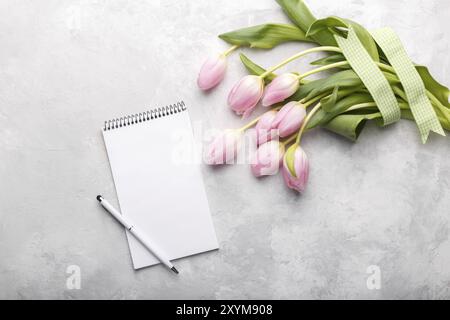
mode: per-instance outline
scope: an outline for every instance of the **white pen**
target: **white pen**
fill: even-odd
[[[133,223],[124,217],[108,202],[100,195],[98,195],[97,199],[103,207],[107,211],[114,217],[135,237],[157,258],[166,266],[170,269],[177,274],[179,273],[164,253],[159,249],[152,243],[150,241]]]

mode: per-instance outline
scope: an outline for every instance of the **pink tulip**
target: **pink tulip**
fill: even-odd
[[[241,134],[238,130],[226,130],[221,134],[217,136],[209,146],[207,150],[205,162],[210,165],[214,165],[227,164],[232,163],[237,154],[237,151],[240,144]]]
[[[273,128],[278,128],[279,136],[283,138],[288,136],[297,131],[298,131],[306,115],[306,111],[304,107],[301,103],[292,101],[283,106],[277,114],[272,124]]]
[[[255,126],[257,143],[259,145],[271,140],[277,136],[278,134],[277,130],[273,128],[273,122],[277,114],[277,112],[273,110],[272,110],[263,114]]]
[[[284,149],[284,145],[278,141],[274,140],[275,141],[270,141],[260,145],[256,152],[255,156],[251,164],[251,169],[253,174],[257,177],[268,175],[273,175],[277,173],[281,164],[283,159]]]
[[[267,87],[262,101],[262,106],[269,106],[282,101],[291,96],[298,90],[299,86],[299,79],[297,75],[290,73],[286,73],[276,77]]]
[[[227,66],[227,63],[225,55],[221,54],[219,55],[210,57],[205,61],[200,70],[197,81],[198,87],[203,90],[209,90],[217,85],[223,80]]]
[[[248,75],[243,78],[234,86],[229,94],[228,99],[228,103],[232,110],[236,112],[239,115],[243,115],[243,118],[247,118],[251,113],[261,98],[264,90],[264,82],[262,78],[258,76],[252,75]]]
[[[301,147],[294,143],[287,151],[284,156],[283,162],[283,166],[282,170],[283,176],[285,182],[288,187],[297,191],[301,193],[305,191],[306,185],[308,180],[309,172],[309,162],[306,154]]]

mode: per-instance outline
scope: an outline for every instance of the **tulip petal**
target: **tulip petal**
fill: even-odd
[[[265,94],[262,100],[262,106],[269,106],[279,102],[283,101],[292,95],[296,92],[299,86],[299,81],[298,76],[291,73],[287,73],[281,75],[277,77],[267,86]]]
[[[227,65],[226,58],[222,54],[217,56],[209,57],[202,66],[199,73],[197,80],[198,87],[203,90],[207,90],[211,89],[219,84],[224,78]]]
[[[278,126],[280,137],[287,137],[293,133],[299,130],[302,123],[306,115],[306,111],[301,105],[295,105],[289,112],[281,121]]]
[[[274,110],[270,110],[263,114],[257,123],[255,127],[257,140],[257,144],[259,145],[273,139],[274,138],[278,135],[278,131],[277,129],[273,129],[273,122],[277,114],[278,113]]]
[[[232,163],[237,154],[240,142],[241,134],[235,130],[227,130],[215,138],[211,144],[209,145],[207,149],[205,162],[210,165],[216,165],[227,164]]]
[[[292,174],[287,162],[287,156],[284,157],[283,164],[283,177],[285,182],[288,187],[297,191],[301,193],[305,191],[308,180],[309,174],[309,162],[306,154],[300,146],[295,146],[294,156],[293,163],[295,174],[295,176]]]
[[[261,98],[263,94],[264,88],[264,81],[260,77],[252,75],[248,75],[240,80],[232,89],[228,97],[228,103],[232,110],[236,112],[236,114],[241,115],[245,118],[249,116]]]
[[[252,173],[256,176],[274,175],[278,172],[281,162],[283,158],[284,149],[283,145],[278,142],[280,141],[269,141],[269,142],[262,144],[257,150],[251,164]]]
[[[274,128],[278,127],[280,123],[286,116],[290,111],[298,102],[292,101],[283,106],[278,112],[272,124]]]

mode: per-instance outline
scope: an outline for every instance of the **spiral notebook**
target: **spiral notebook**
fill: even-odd
[[[127,216],[173,260],[211,250],[217,249],[218,245],[207,201],[199,165],[185,159],[181,159],[176,151],[194,145],[194,139],[186,104],[182,101],[161,108],[106,121],[102,131],[122,215]],[[140,242],[127,232],[127,236],[133,263],[135,269],[160,263]]]

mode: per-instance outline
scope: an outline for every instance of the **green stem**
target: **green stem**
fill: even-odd
[[[236,45],[232,46],[221,54],[226,57],[227,56],[231,53],[238,48],[239,48],[239,45]]]
[[[320,109],[321,105],[319,102],[308,114],[303,122],[303,123],[298,133],[296,140],[296,144],[300,145],[301,137],[307,125],[307,124],[315,113]]]
[[[377,107],[377,104],[374,102],[366,102],[368,103],[363,103],[354,105],[347,109],[346,110],[345,112],[352,111],[365,108],[373,107]],[[408,104],[405,102],[399,102],[399,106],[401,110],[410,110]]]
[[[364,108],[371,107],[375,107],[377,106],[375,102],[366,102],[368,103],[363,103],[351,106],[351,107],[346,110],[346,111],[350,111]]]
[[[381,63],[379,62],[375,62],[379,68],[383,70],[391,73],[396,75],[395,69],[393,67],[386,64]]]
[[[343,52],[340,48],[332,46],[320,46],[322,47],[317,47],[305,50],[294,55],[283,61],[277,65],[271,68],[270,68],[260,75],[261,78],[264,78],[269,74],[287,64],[294,60],[311,53],[316,52],[328,51],[329,52]]]
[[[327,65],[311,70],[300,75],[299,74],[299,79],[302,79],[307,77],[313,74],[328,70],[329,69],[335,68],[347,65],[349,65],[350,64],[346,61],[340,61],[342,62],[338,62]]]
[[[329,96],[329,94],[330,93],[326,92],[325,93],[318,95],[306,101],[303,100],[305,99],[300,100],[299,102],[303,104],[305,108],[309,107],[312,103],[313,104],[319,100],[327,96]]]
[[[242,132],[248,129],[257,123],[261,117],[260,115],[259,117],[258,117],[242,127],[237,130]]]
[[[329,69],[345,66],[349,65],[349,61],[341,61],[334,63],[330,64],[311,70],[303,74],[299,75],[300,80],[305,78],[313,74],[328,70]],[[395,70],[390,66],[385,64],[376,62],[377,66],[381,69],[385,71],[390,72],[395,74]]]
[[[285,146],[296,139],[296,134],[292,134],[289,138],[281,142],[281,145],[282,143],[284,147]]]
[[[404,92],[399,88],[395,86],[391,87],[393,88],[394,93],[402,99],[402,100],[407,101],[408,101],[406,96]]]

